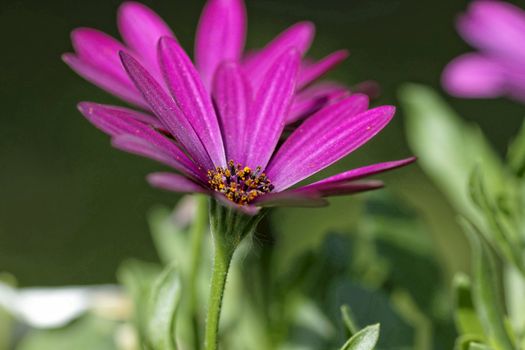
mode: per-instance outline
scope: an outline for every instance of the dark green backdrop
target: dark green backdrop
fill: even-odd
[[[179,197],[149,188],[143,179],[148,171],[160,168],[152,162],[110,149],[108,138],[89,125],[74,108],[78,100],[114,102],[112,98],[78,77],[61,62],[60,54],[70,50],[69,31],[77,26],[91,26],[116,35],[115,13],[120,1],[96,0],[85,1],[3,0],[0,6],[0,90],[1,102],[0,147],[0,270],[15,273],[22,285],[107,282],[114,280],[114,272],[121,259],[134,256],[148,260],[156,259],[148,233],[145,213],[155,204],[174,205]],[[317,23],[318,34],[311,54],[318,57],[338,48],[350,48],[352,56],[331,76],[349,84],[368,79],[375,79],[383,86],[382,103],[395,103],[396,89],[402,82],[415,81],[438,87],[440,72],[449,59],[469,49],[454,32],[453,19],[466,5],[467,1],[447,0],[424,1],[420,0],[248,0],[249,20],[249,47],[258,46],[295,21],[307,19]],[[447,98],[466,118],[478,121],[500,151],[523,119],[524,106],[506,100],[490,101],[465,101]],[[341,168],[405,156],[410,153],[404,142],[401,110],[388,129],[363,149],[343,161]],[[191,50],[195,28],[203,1],[162,0],[146,2],[170,23],[182,44]],[[428,193],[437,193],[414,167],[384,177],[395,194],[413,203]],[[350,205],[354,199],[336,200],[337,206],[308,212],[308,218],[313,222],[323,220],[327,213],[341,213],[344,221],[345,205]],[[279,210],[278,215],[296,220],[307,213],[301,210]]]

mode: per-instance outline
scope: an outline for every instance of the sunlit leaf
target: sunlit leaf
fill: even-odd
[[[472,286],[469,277],[460,273],[455,276],[453,284],[454,285],[455,303],[455,316],[456,326],[461,334],[467,335],[474,339],[480,340],[484,340],[484,332],[476,312],[472,298]]]
[[[379,337],[380,325],[376,324],[367,327],[358,332],[347,341],[340,350],[370,350],[374,349]]]
[[[490,247],[481,235],[473,225],[464,219],[462,223],[469,235],[473,252],[473,290],[474,304],[482,326],[490,344],[497,350],[515,350],[517,346],[514,346],[505,324],[505,316],[497,270],[495,258]]]
[[[347,304],[345,304],[341,306],[341,308],[342,318],[347,332],[347,336],[350,338],[351,337],[359,331],[358,327],[354,319],[354,317],[350,308]]]
[[[151,291],[149,301],[150,312],[147,325],[149,342],[154,350],[176,350],[177,348],[175,337],[176,312],[179,304],[181,287],[179,274],[176,267],[168,266],[163,273],[159,276],[151,287]]]
[[[509,146],[507,157],[508,162],[513,171],[520,177],[523,177],[525,174],[525,122],[524,122],[519,132]]]

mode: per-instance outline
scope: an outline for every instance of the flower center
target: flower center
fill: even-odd
[[[244,205],[251,202],[260,195],[271,192],[274,187],[271,183],[266,174],[261,172],[261,167],[257,167],[254,172],[250,167],[244,167],[240,164],[235,164],[233,160],[230,160],[227,167],[218,167],[214,170],[208,170],[207,174],[209,184],[212,189],[225,195],[231,201],[240,205]]]

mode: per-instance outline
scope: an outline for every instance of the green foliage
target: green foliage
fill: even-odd
[[[346,342],[340,350],[373,350],[376,344],[379,337],[380,325],[376,324],[367,327],[358,332],[349,339],[347,343]]]
[[[180,299],[181,283],[177,267],[169,266],[160,274],[151,287],[151,292],[149,300],[149,309],[150,314],[147,321],[149,342],[154,350],[177,350],[177,346],[175,336],[175,327],[177,311]]]
[[[93,316],[88,315],[63,328],[55,330],[36,330],[29,333],[17,347],[16,350],[64,350],[68,349],[83,350],[117,350],[115,342],[115,333],[118,326],[115,322],[101,319]]]

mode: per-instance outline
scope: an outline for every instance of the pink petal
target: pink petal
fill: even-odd
[[[225,155],[221,133],[217,117],[214,110],[210,97],[190,59],[184,51],[176,41],[170,38],[164,37],[159,43],[159,58],[162,71],[167,85],[181,110],[189,121],[195,131],[202,142],[215,166],[226,166]]]
[[[62,60],[74,71],[88,81],[106,91],[121,99],[144,109],[148,109],[149,107],[142,97],[139,91],[133,86],[128,85],[127,83],[120,80],[97,67],[91,65],[71,53],[62,54]]]
[[[316,62],[312,64],[307,65],[302,68],[299,74],[298,85],[298,90],[318,79],[341,63],[349,56],[349,52],[346,50],[341,50],[335,52]]]
[[[185,177],[177,174],[172,173],[160,172],[148,174],[147,179],[151,186],[162,189],[174,192],[187,193],[208,193],[207,189]]]
[[[175,38],[174,34],[166,23],[152,10],[148,7],[140,3],[132,1],[122,3],[118,10],[117,20],[120,33],[125,42],[133,51],[137,55],[142,58],[141,62],[158,78],[160,71],[158,67],[157,52],[157,44],[161,37],[166,36]]]
[[[301,187],[304,189],[313,189],[329,185],[338,185],[357,180],[366,177],[405,166],[416,161],[416,157],[411,157],[405,159],[380,163],[375,164],[354,169],[332,176],[311,184]]]
[[[241,57],[245,42],[246,30],[246,10],[243,0],[208,0],[203,10],[197,29],[195,48],[195,63],[200,73],[205,86],[210,90],[214,74],[220,63],[227,60],[238,61]]]
[[[264,170],[276,146],[285,124],[285,119],[291,103],[295,89],[296,79],[300,62],[300,57],[296,49],[291,49],[281,56],[273,65],[265,76],[262,86],[257,95],[253,105],[251,114],[253,119],[249,121],[250,127],[250,131],[246,133],[246,144],[248,148],[246,155],[245,164],[253,169],[260,165]]]
[[[315,191],[304,191],[300,193],[292,191],[285,191],[283,192],[270,193],[260,197],[260,199],[255,200],[254,205],[265,207],[275,207],[279,206],[300,207],[320,207],[327,206],[328,202],[322,198],[319,192]]]
[[[213,164],[207,152],[198,136],[187,118],[172,97],[168,95],[154,78],[131,56],[121,51],[121,58],[125,68],[138,89],[142,92],[144,98],[149,104],[151,109],[162,122],[169,131],[184,148],[194,160],[198,164],[206,169],[213,169]]]
[[[249,116],[249,110],[251,98],[251,93],[249,85],[246,78],[243,73],[240,66],[236,63],[223,63],[216,72],[214,81],[213,94],[220,121],[225,143],[227,160],[233,160],[237,163],[244,161],[245,139],[245,123]]]
[[[88,102],[84,102],[77,105],[80,111],[93,125],[112,136],[117,137],[128,135],[134,136],[132,140],[126,139],[126,144],[132,144],[131,148],[125,147],[124,143],[116,142],[118,148],[126,148],[125,150],[132,153],[137,153],[144,156],[158,160],[182,172],[190,174],[198,178],[205,180],[205,171],[196,167],[192,161],[171,141],[147,125],[142,122],[137,120],[137,112],[119,107],[103,105]],[[142,152],[135,146],[139,145],[147,151]],[[164,158],[159,159],[160,155]]]
[[[308,51],[313,40],[315,29],[314,25],[310,22],[300,22],[290,27],[284,31],[259,51],[250,55],[244,62],[244,67],[254,87],[259,87],[266,73],[270,68],[271,64],[280,56],[292,47],[296,48],[302,56]]]
[[[525,45],[522,44],[525,37],[525,11],[509,3],[503,1],[481,0],[472,2],[467,13],[462,16],[458,19],[457,26],[461,35],[474,46],[486,51],[492,55],[496,55],[503,59],[521,63],[525,61]]]
[[[304,191],[308,192],[314,190],[319,192],[322,197],[326,197],[346,195],[358,193],[366,191],[378,189],[384,187],[383,182],[375,180],[370,180],[368,181],[357,182],[347,183],[338,183],[326,184],[310,185],[306,187],[302,187],[289,191],[292,192],[296,192],[301,193]]]
[[[338,104],[325,108],[307,120],[295,131],[288,138],[272,160],[267,170],[268,177],[274,185],[276,191],[281,191],[325,168],[347,155],[368,141],[386,126],[393,116],[395,111],[395,107],[389,106],[379,107],[356,115],[353,110],[334,117],[332,113],[328,113],[324,110],[335,108],[346,101],[343,100]]]
[[[334,83],[320,83],[308,87],[301,91],[295,94],[290,111],[287,116],[286,121],[287,124],[291,124],[300,120],[316,112],[322,108],[338,101],[341,99],[350,95],[350,91],[344,86]]]
[[[498,97],[505,93],[506,87],[506,79],[504,71],[498,62],[494,60],[478,54],[467,54],[457,58],[450,62],[443,72],[442,79],[442,83],[449,93],[462,97]]]

